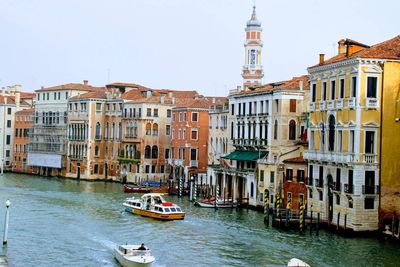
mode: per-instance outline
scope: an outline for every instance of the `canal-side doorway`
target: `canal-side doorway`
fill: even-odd
[[[327,177],[328,185],[328,218],[329,222],[331,222],[333,218],[333,191],[334,187],[333,178],[331,174],[330,173]]]
[[[77,163],[77,179],[80,179],[80,171],[81,173],[80,163]]]

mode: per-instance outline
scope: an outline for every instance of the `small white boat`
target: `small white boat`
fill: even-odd
[[[115,249],[114,250],[116,260],[124,267],[144,267],[151,266],[154,261],[155,261],[155,257],[151,255],[151,251],[146,248],[146,250],[139,250],[140,245],[117,245]]]
[[[310,267],[310,265],[309,265],[303,261],[299,259],[295,258],[292,258],[289,262],[287,266],[290,267]]]
[[[211,199],[206,199],[202,201],[197,201],[194,203],[195,205],[196,206],[204,208],[215,208],[217,205],[217,208],[231,208],[235,206],[235,203],[232,203],[232,200],[227,200],[223,201],[223,200],[218,198],[217,201],[217,203],[215,203],[215,198],[209,198]]]

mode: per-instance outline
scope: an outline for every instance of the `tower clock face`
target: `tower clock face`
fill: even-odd
[[[250,63],[251,65],[255,65],[256,63],[256,52],[255,50],[251,50],[250,53]]]

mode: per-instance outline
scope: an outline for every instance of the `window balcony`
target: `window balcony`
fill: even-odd
[[[330,110],[334,110],[335,107],[334,103],[335,105],[335,101],[333,100],[329,100],[327,104],[327,109]]]
[[[376,161],[376,154],[366,154],[362,155],[364,156],[364,163],[370,164],[374,164],[378,163]]]
[[[320,111],[324,111],[326,107],[325,103],[326,105],[325,101],[320,101],[319,104],[319,109]]]
[[[350,194],[354,194],[354,185],[352,184],[346,184],[348,183],[344,184],[344,193]]]
[[[196,167],[197,169],[198,165],[198,161],[196,160],[190,160],[190,167]]]
[[[366,110],[367,109],[377,109],[378,107],[378,99],[376,98],[366,98],[365,103]]]
[[[311,102],[313,103],[310,103],[309,110],[310,112],[314,112],[315,110],[315,102]]]
[[[356,103],[355,105],[356,102],[354,96],[353,98],[349,98],[348,101],[348,108],[353,109],[356,107]]]
[[[337,99],[336,102],[336,108],[339,109],[343,109],[343,99]]]
[[[368,194],[375,195],[380,193],[379,187],[378,185],[374,186],[369,186],[363,185],[362,188],[362,193],[364,194]]]
[[[339,183],[333,182],[333,186],[332,190],[334,191],[341,192],[341,183]]]

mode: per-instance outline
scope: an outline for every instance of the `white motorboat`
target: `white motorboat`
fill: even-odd
[[[292,258],[289,262],[287,266],[290,267],[310,267],[310,265],[309,265],[305,262],[301,260],[296,258]]]
[[[141,245],[117,245],[115,249],[114,250],[116,260],[124,267],[144,267],[151,266],[154,261],[155,261],[155,257],[151,255],[151,251],[145,247],[147,249],[145,250],[140,250]]]
[[[232,201],[230,198],[228,201],[228,199],[224,201],[224,200],[219,198],[217,199],[217,203],[215,203],[215,198],[211,198],[209,199],[205,199],[201,201],[197,201],[193,204],[196,206],[204,208],[216,208],[214,207],[221,208],[230,208],[234,207],[236,203],[232,203]]]

